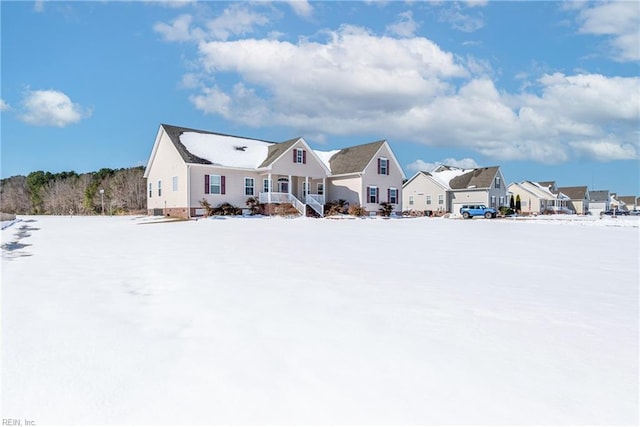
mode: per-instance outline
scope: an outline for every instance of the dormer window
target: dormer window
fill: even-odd
[[[389,163],[387,158],[378,158],[378,174],[383,175],[389,175]]]

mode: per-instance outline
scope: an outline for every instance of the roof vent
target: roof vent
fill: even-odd
[[[245,151],[247,148],[247,146],[235,146],[235,149],[238,151]]]

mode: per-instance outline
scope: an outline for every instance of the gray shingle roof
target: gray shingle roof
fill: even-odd
[[[558,191],[568,196],[572,200],[584,200],[587,193],[587,186],[576,186],[574,187],[564,187],[558,188]]]
[[[258,167],[265,167],[271,164],[300,139],[302,139],[299,137],[287,141],[269,146],[267,158]]]
[[[629,206],[630,205],[632,206],[637,204],[637,199],[639,199],[635,196],[619,196],[617,199],[622,202]]]
[[[332,156],[329,161],[331,171],[333,175],[339,175],[353,173],[362,172],[385,142],[384,140],[374,142],[346,148],[341,150]]]
[[[449,184],[450,188],[454,190],[473,188],[490,188],[497,173],[499,168],[498,166],[492,167],[478,168],[450,180]]]
[[[188,151],[184,145],[180,141],[180,135],[185,132],[194,132],[206,134],[213,134],[215,133],[205,131],[163,124],[161,125],[183,159],[187,163],[212,164],[212,162],[194,155]]]
[[[605,201],[605,202],[609,200],[609,191],[607,190],[600,190],[596,191],[591,191],[589,192],[590,196],[590,200],[594,202],[600,202]]]

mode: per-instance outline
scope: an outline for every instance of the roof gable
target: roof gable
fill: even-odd
[[[562,193],[568,197],[572,200],[583,200],[588,198],[588,193],[587,186],[577,186],[573,187],[561,187],[557,190]]]
[[[266,167],[275,162],[279,158],[290,148],[297,142],[302,138],[298,137],[281,143],[272,145],[268,147],[268,154],[265,160],[257,167]]]
[[[340,150],[329,159],[329,164],[332,175],[339,175],[362,172],[371,161],[376,154],[385,143],[385,140],[345,148]]]

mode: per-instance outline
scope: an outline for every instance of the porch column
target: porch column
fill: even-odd
[[[326,181],[326,177],[323,177],[323,197],[325,204],[326,202],[327,192]]]
[[[292,186],[292,176],[290,175],[288,175],[288,193],[290,197],[292,194],[291,188]]]
[[[268,175],[268,203],[271,204],[271,200],[272,184],[272,175],[270,172]]]
[[[310,193],[309,188],[309,178],[307,175],[305,178],[305,191],[304,198],[305,200],[302,202],[306,203],[306,194],[307,195]]]

